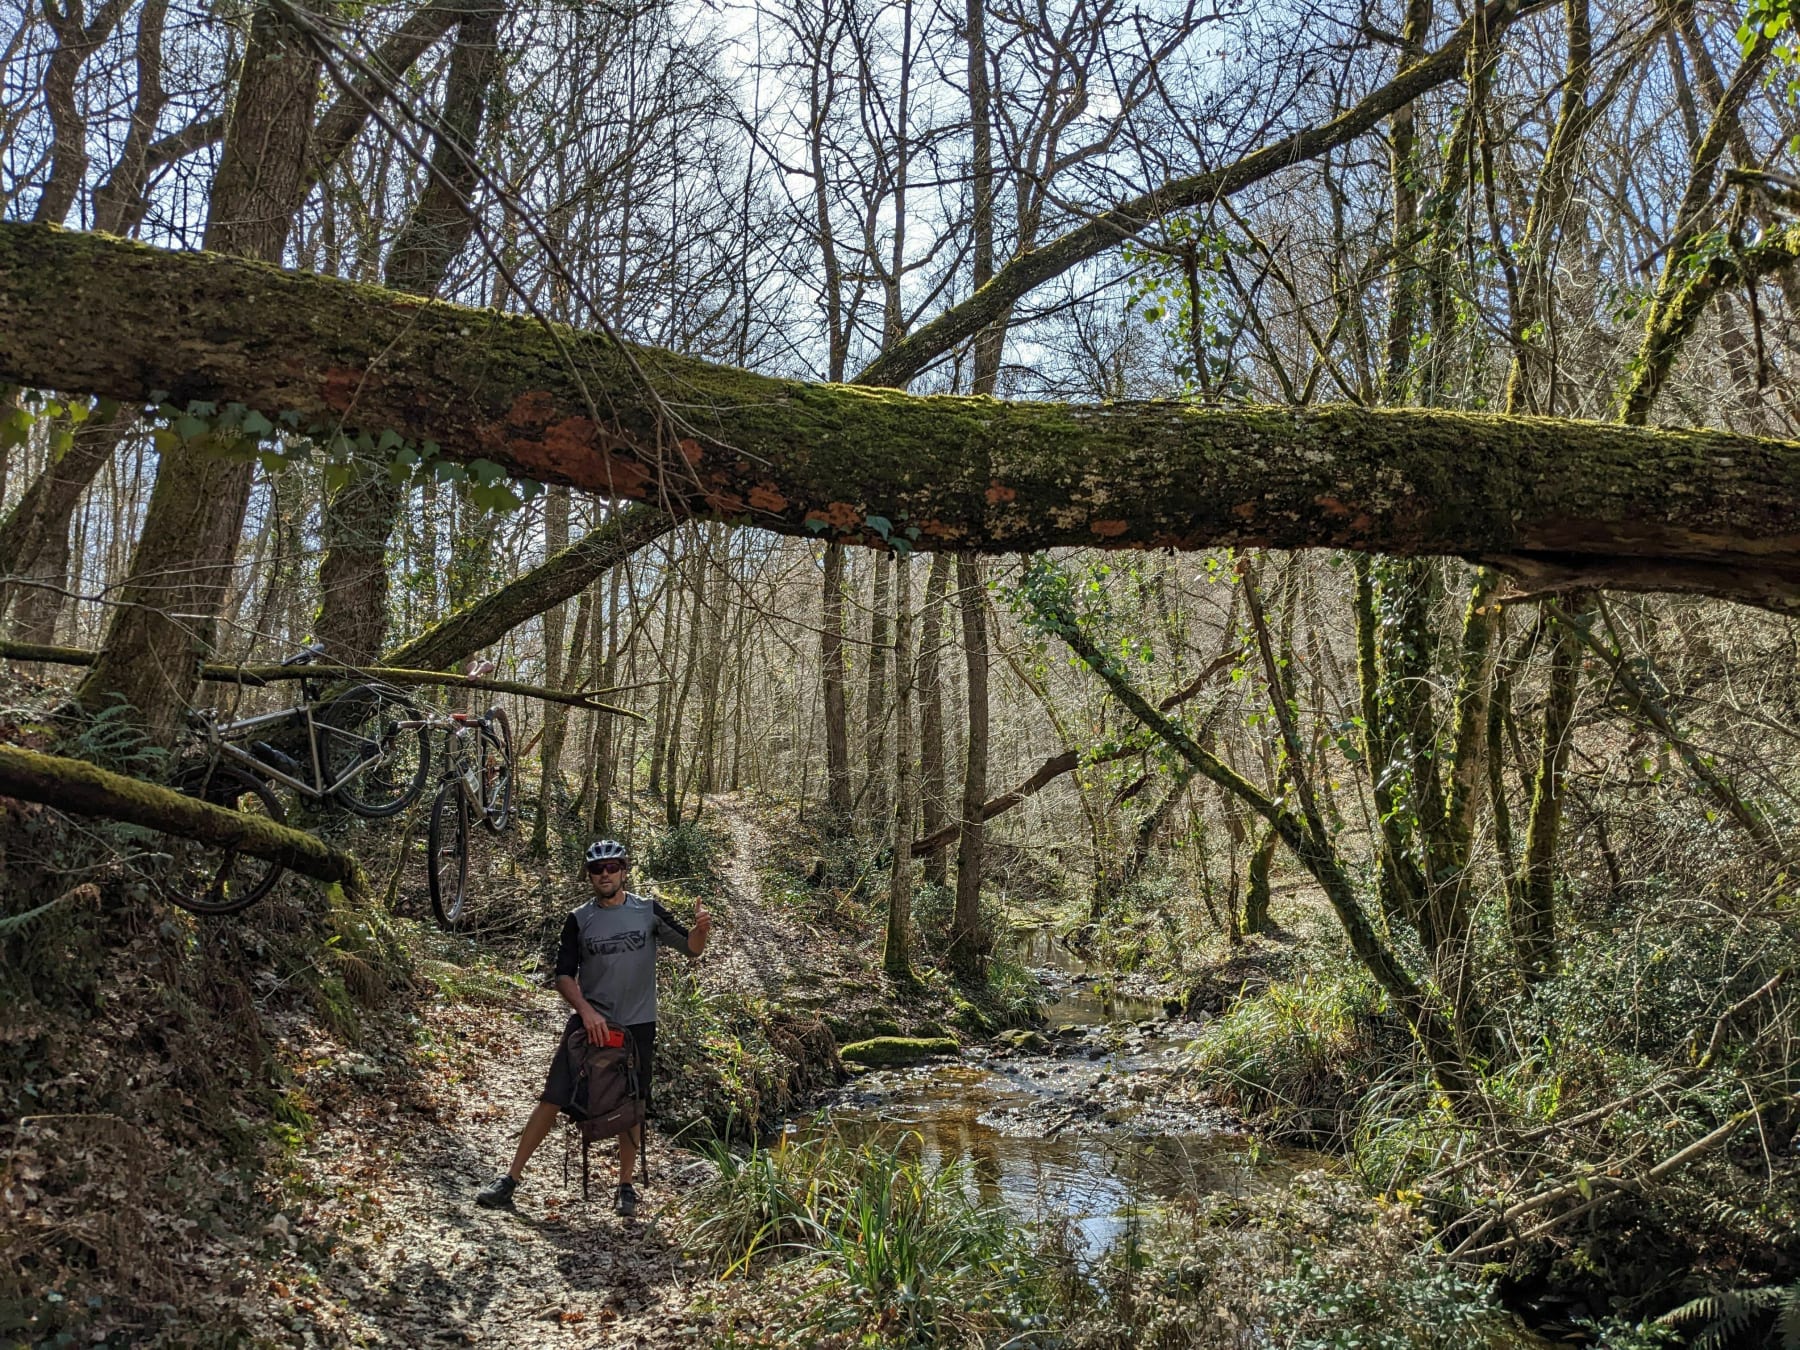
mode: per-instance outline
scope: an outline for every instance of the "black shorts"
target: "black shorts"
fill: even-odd
[[[565,1109],[569,1107],[574,1092],[575,1079],[567,1051],[567,1041],[570,1033],[581,1026],[580,1014],[572,1014],[566,1023],[550,1068],[540,1101]],[[651,1100],[653,1057],[656,1023],[650,1022],[623,1027],[636,1053],[640,1082],[647,1111]]]

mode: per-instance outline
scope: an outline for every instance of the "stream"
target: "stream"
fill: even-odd
[[[962,1163],[984,1201],[1003,1204],[1023,1219],[1066,1222],[1091,1256],[1103,1252],[1123,1233],[1132,1213],[1145,1206],[1218,1192],[1240,1195],[1282,1186],[1298,1171],[1338,1165],[1324,1154],[1270,1146],[1240,1132],[1178,1072],[1183,1049],[1202,1023],[1168,1017],[1160,1003],[1112,994],[1043,927],[1021,934],[1020,954],[1049,997],[1041,1036],[1018,1048],[999,1046],[971,1049],[961,1060],[867,1072],[837,1091],[824,1104],[832,1123],[843,1132],[891,1141],[916,1131],[928,1165]]]

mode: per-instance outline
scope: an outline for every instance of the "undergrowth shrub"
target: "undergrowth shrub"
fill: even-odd
[[[718,831],[698,822],[684,822],[657,833],[642,850],[641,865],[644,876],[661,880],[676,880],[708,886],[718,883],[721,856],[725,850],[725,843]]]
[[[1355,1134],[1363,1098],[1373,1082],[1394,1072],[1412,1073],[1409,1039],[1388,1015],[1385,996],[1366,974],[1341,962],[1318,967],[1292,981],[1272,985],[1259,997],[1243,999],[1206,1026],[1190,1047],[1190,1067],[1208,1081],[1221,1102],[1246,1116],[1270,1139],[1336,1147],[1345,1147]]]

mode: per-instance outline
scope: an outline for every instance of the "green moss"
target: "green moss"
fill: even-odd
[[[959,1048],[957,1042],[949,1037],[921,1038],[893,1036],[883,1036],[842,1046],[839,1053],[843,1060],[872,1067],[909,1066],[940,1055],[957,1055]]]

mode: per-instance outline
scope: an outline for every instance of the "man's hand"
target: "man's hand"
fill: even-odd
[[[590,1006],[580,1013],[588,1041],[591,1045],[600,1046],[605,1044],[609,1029],[606,1019]]]
[[[694,921],[689,930],[688,948],[691,955],[699,955],[704,949],[709,939],[712,921],[702,902],[696,901]]]

